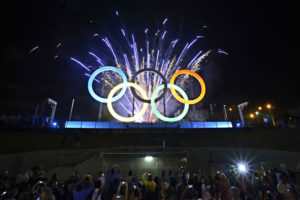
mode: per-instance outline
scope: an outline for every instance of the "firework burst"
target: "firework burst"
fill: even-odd
[[[98,33],[97,36],[108,49],[113,59],[113,63],[105,63],[99,56],[92,52],[88,54],[93,57],[100,67],[107,66],[116,66],[124,72],[129,80],[131,80],[135,73],[141,69],[150,68],[160,71],[165,77],[168,83],[169,82],[173,74],[180,69],[188,69],[196,72],[196,71],[200,70],[200,64],[211,52],[211,50],[206,51],[200,50],[188,60],[184,60],[187,54],[193,48],[194,44],[204,37],[200,35],[196,36],[192,41],[186,42],[183,48],[177,47],[180,39],[170,40],[168,38],[168,31],[166,30],[167,18],[165,18],[161,24],[161,29],[157,30],[153,35],[149,34],[149,30],[148,28],[144,30],[145,36],[144,44],[140,44],[138,45],[133,34],[128,34],[124,26],[120,30],[120,34],[123,39],[123,43],[127,45],[127,51],[121,52],[115,49],[110,40],[106,37],[100,38]],[[126,116],[130,116],[140,111],[143,103],[135,99],[132,94],[131,90],[127,90],[125,94],[121,99],[114,103],[114,107],[120,115]],[[146,92],[149,100],[155,88],[162,84],[163,81],[157,73],[145,72],[137,75],[135,82],[141,86]],[[101,94],[107,93],[116,85],[123,80],[115,72],[102,72],[101,78],[96,80],[97,86],[101,88]],[[180,103],[173,100],[171,92],[168,92],[163,99],[157,102],[156,106],[159,111],[168,115],[174,115],[180,108]],[[154,122],[158,121],[150,106],[148,106],[147,111],[138,122]],[[176,83],[177,84],[185,90],[188,79],[188,75],[183,75],[177,78]],[[78,64],[86,70],[85,76],[89,76],[97,68],[87,67],[81,62],[73,58],[70,59]],[[117,17],[122,21],[118,12],[115,12]],[[179,51],[179,55],[175,53]],[[175,48],[180,50],[175,50]]]

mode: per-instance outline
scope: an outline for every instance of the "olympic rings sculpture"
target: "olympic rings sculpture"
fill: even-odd
[[[195,104],[201,101],[205,95],[206,89],[205,83],[201,77],[196,73],[190,70],[180,70],[173,74],[171,78],[170,83],[168,84],[165,77],[158,71],[150,68],[142,69],[136,73],[132,78],[131,82],[128,82],[126,76],[120,69],[110,66],[100,68],[94,72],[93,72],[88,81],[88,90],[92,97],[96,100],[102,103],[107,103],[108,110],[112,116],[116,119],[120,121],[127,122],[131,122],[139,119],[146,111],[148,107],[148,104],[150,104],[154,114],[161,120],[167,122],[175,122],[180,120],[184,118],[188,111],[190,104]],[[143,106],[139,113],[134,116],[130,117],[124,117],[117,114],[113,108],[112,103],[118,100],[126,93],[127,87],[131,87],[131,90],[134,97],[140,101],[143,102]],[[114,71],[118,73],[122,78],[123,82],[114,87],[109,93],[108,97],[104,98],[97,95],[94,91],[92,85],[93,85],[93,81],[97,75],[104,71]],[[156,108],[155,103],[164,98],[168,88],[170,88],[171,92],[176,100],[180,102],[185,104],[183,110],[181,114],[173,118],[167,117],[161,114]],[[152,94],[150,100],[146,99],[147,95],[143,88],[135,83],[135,78],[141,73],[146,71],[153,72],[158,74],[163,80],[163,84],[157,87]],[[174,85],[176,78],[182,74],[188,74],[193,76],[197,79],[201,86],[201,92],[199,96],[195,99],[189,101],[187,94],[178,86]],[[160,90],[163,90],[163,93],[158,97],[156,97]],[[135,90],[138,90],[143,97],[138,96]],[[120,89],[122,90],[115,97],[114,94]],[[180,93],[182,97],[179,96],[175,90],[176,90]]]

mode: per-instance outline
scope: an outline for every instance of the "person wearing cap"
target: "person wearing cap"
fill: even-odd
[[[156,184],[154,180],[152,179],[152,175],[149,173],[145,172],[142,176],[142,180],[145,186],[145,200],[151,200],[156,199]],[[148,176],[146,180],[146,175]]]

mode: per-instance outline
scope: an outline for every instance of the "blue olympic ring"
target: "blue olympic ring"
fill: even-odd
[[[104,71],[114,71],[118,73],[121,77],[123,80],[123,84],[124,84],[121,91],[120,90],[119,94],[114,97],[113,97],[111,101],[114,102],[118,100],[125,94],[127,87],[127,79],[124,73],[119,69],[115,67],[109,66],[105,67],[100,68],[93,72],[88,81],[88,90],[91,96],[96,100],[102,103],[107,103],[107,98],[103,98],[98,96],[94,91],[92,86],[93,82],[93,81],[98,74]]]

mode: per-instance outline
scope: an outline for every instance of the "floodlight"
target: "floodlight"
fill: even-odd
[[[145,161],[150,162],[154,159],[153,158],[152,156],[145,156]]]
[[[240,163],[237,165],[238,167],[239,172],[244,173],[248,172],[247,171],[247,168],[245,164],[241,163]]]

